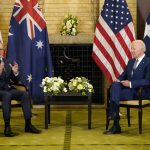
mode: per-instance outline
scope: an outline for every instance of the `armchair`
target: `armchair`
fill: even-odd
[[[138,119],[139,133],[142,134],[142,120],[143,112],[143,108],[148,107],[150,106],[150,96],[148,99],[144,99],[142,95],[143,91],[143,90],[149,88],[150,90],[150,85],[146,86],[144,86],[139,88],[138,93],[138,99],[136,100],[120,100],[119,105],[120,103],[120,107],[125,107],[127,110],[127,119],[129,128],[131,126],[130,119],[130,108],[134,108],[138,109]],[[107,95],[106,110],[106,130],[108,129],[109,125],[109,104],[110,90],[110,86],[107,90]]]

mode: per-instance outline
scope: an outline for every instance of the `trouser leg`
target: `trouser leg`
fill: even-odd
[[[21,101],[22,108],[25,120],[31,120],[32,115],[31,110],[31,102],[30,101],[28,92],[15,90],[12,90],[10,91],[12,95],[13,100],[14,99],[18,99],[16,100]]]
[[[121,86],[120,82],[114,82],[112,85],[110,92],[110,96],[109,107],[109,116],[113,116],[117,113],[119,116],[119,104],[120,96],[122,85]]]
[[[8,126],[10,126],[10,121],[11,107],[11,94],[9,92],[5,91],[0,91],[0,96],[2,100],[2,104],[3,118],[5,123],[5,127]]]

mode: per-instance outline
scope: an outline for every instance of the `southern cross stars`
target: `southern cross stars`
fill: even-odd
[[[30,83],[32,80],[32,75],[30,74],[31,75],[27,75],[27,81]]]
[[[37,44],[36,45],[38,49],[41,48],[42,50],[43,45],[44,47],[43,41],[40,40],[36,42]]]

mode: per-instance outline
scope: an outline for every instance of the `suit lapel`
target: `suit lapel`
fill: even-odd
[[[135,70],[134,73],[137,72],[137,71],[142,69],[145,65],[146,57],[144,57],[141,61],[140,63]]]

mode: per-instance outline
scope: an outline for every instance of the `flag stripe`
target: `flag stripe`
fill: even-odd
[[[130,50],[126,44],[125,40],[124,42],[124,37],[123,37],[121,33],[120,35],[120,32],[116,34],[116,36],[118,40],[119,41],[121,46],[122,46],[122,48],[126,54],[126,55],[128,58],[129,60],[131,57],[131,55]],[[126,33],[126,37],[127,39],[127,35]],[[124,68],[126,65],[125,63]],[[123,28],[123,30],[124,30],[124,29]]]
[[[121,68],[124,68],[125,64],[121,56],[116,47],[114,43],[108,34],[106,28],[105,30],[99,22],[97,24],[97,28],[99,31],[100,32],[101,32],[103,37],[105,38],[108,43],[109,46],[110,44],[110,48],[111,46],[113,50],[116,57],[121,64],[119,64],[123,67]],[[101,37],[99,37],[100,43],[101,41]]]
[[[128,24],[129,25],[124,28],[124,29],[126,33],[127,34],[129,39],[131,40],[129,41],[133,41],[135,38],[133,34],[134,32],[134,27],[132,22]]]
[[[100,32],[97,32],[97,33],[96,37],[95,35],[94,42],[98,48],[97,51],[101,51],[105,58],[106,56],[107,60],[107,62],[108,60],[110,64],[111,62],[111,64],[116,76],[120,75],[119,74],[119,73],[117,69],[121,67],[119,64],[117,59],[116,58],[114,62],[112,58],[113,57],[115,57],[115,55],[112,48],[107,44],[107,42],[100,33]],[[101,43],[97,38],[97,37],[101,37]],[[105,48],[110,49],[109,51],[105,50],[107,49]],[[117,66],[115,66],[116,63]],[[99,33],[99,36],[98,34]]]
[[[109,82],[112,82],[113,78],[115,78],[115,75],[112,79],[112,74],[110,72],[107,68],[105,64],[102,63],[97,55],[97,53],[96,55],[93,51],[92,55],[92,59],[93,58],[100,69],[104,72],[105,72],[105,76],[106,76]]]

